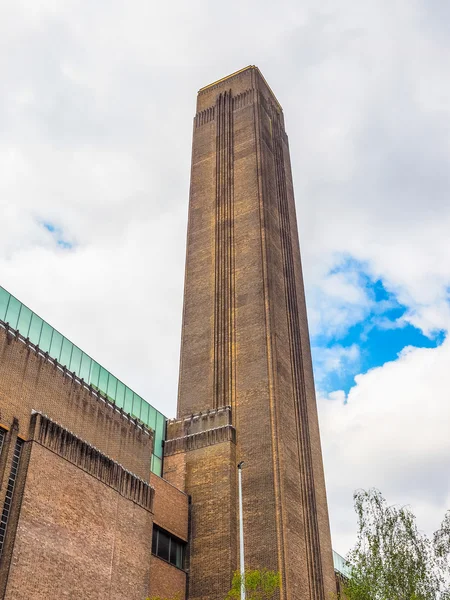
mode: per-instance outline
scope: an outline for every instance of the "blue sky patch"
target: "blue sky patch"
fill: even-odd
[[[354,384],[354,376],[396,359],[401,351],[408,346],[431,348],[439,346],[445,340],[445,331],[439,331],[435,335],[428,337],[415,327],[402,318],[407,314],[407,307],[398,303],[396,297],[386,289],[381,280],[374,281],[363,269],[363,265],[351,259],[347,259],[329,273],[331,274],[345,271],[358,272],[358,278],[364,286],[367,294],[372,301],[371,312],[362,320],[348,328],[344,334],[327,336],[324,332],[312,339],[313,360],[317,387],[324,392],[343,390],[347,393]]]
[[[53,223],[47,221],[43,221],[42,226],[50,233],[51,233],[58,247],[62,249],[71,249],[73,246],[73,244],[64,238],[62,230],[54,225]]]

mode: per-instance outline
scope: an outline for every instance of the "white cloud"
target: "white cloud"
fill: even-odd
[[[367,282],[363,280],[358,270],[354,267],[340,271],[324,274],[311,289],[308,299],[310,329],[312,336],[321,335],[332,337],[343,334],[353,325],[365,319],[375,308],[375,301],[367,287]]]
[[[352,508],[352,491],[358,488],[378,487],[390,503],[409,504],[418,518],[418,526],[429,533],[438,527],[450,503],[450,438],[448,434],[450,419],[450,404],[447,397],[450,386],[450,375],[448,367],[450,359],[450,340],[448,339],[439,347],[430,349],[406,348],[397,360],[356,377],[356,383],[347,396],[342,392],[335,392],[319,400],[322,439],[334,543],[337,551],[346,552],[353,542],[356,531],[356,517]]]
[[[315,333],[339,335],[374,309],[373,300],[356,274],[332,271],[344,255],[360,263],[409,309],[405,318],[428,333],[449,326],[448,294],[450,271],[448,232],[450,228],[450,104],[448,10],[445,2],[398,0],[328,1],[228,2],[226,7],[201,0],[166,3],[115,0],[103,3],[5,0],[1,7],[0,98],[0,282],[167,415],[175,413],[192,122],[197,88],[245,65],[258,63],[284,107],[290,142],[311,326]],[[353,487],[378,483],[377,450],[383,456],[384,440],[352,406],[353,401],[388,431],[390,411],[403,411],[412,428],[406,405],[415,395],[404,370],[414,356],[417,375],[421,357],[442,356],[444,349],[413,352],[378,370],[361,376],[344,410],[336,401],[322,410],[324,445],[335,447],[340,463],[326,461],[335,539],[343,539],[349,529],[338,515],[347,514]],[[434,410],[426,424],[437,429],[436,439],[420,438],[422,461],[406,464],[409,448],[390,447],[402,470],[406,500],[409,491],[422,512],[435,508],[409,485],[432,472],[426,460],[445,465],[448,448],[434,448],[447,411],[447,382],[430,368],[422,373],[421,386],[433,391]],[[54,223],[75,246],[70,252],[59,249],[41,221]],[[371,458],[367,476],[355,467],[353,479],[337,478],[354,469],[352,451]],[[437,476],[423,481],[440,498],[442,484]],[[403,387],[387,377],[390,372],[404,382]],[[360,444],[354,448],[349,435],[354,433]],[[329,422],[330,410],[337,419],[334,429]],[[342,366],[341,357],[326,359]],[[395,499],[387,482],[385,492]]]
[[[323,388],[329,375],[341,375],[350,369],[355,370],[359,367],[360,357],[360,347],[356,344],[345,347],[339,344],[335,344],[329,347],[315,349],[315,361],[314,365],[315,369],[316,387]]]

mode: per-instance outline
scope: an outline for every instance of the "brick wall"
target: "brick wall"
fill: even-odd
[[[154,522],[174,535],[182,540],[187,541],[188,537],[188,504],[189,500],[187,495],[176,488],[169,482],[152,473],[151,475],[150,482],[155,491],[155,497],[153,506],[154,518]]]
[[[187,574],[169,564],[151,569],[152,514],[139,505],[144,482],[149,480],[156,491],[152,494],[152,507],[159,525],[183,540],[187,540],[188,518],[188,497],[168,482],[150,473],[153,433],[130,419],[49,360],[0,327],[0,423],[7,431],[0,459],[0,513],[3,505],[16,439],[20,436],[25,442],[15,489],[3,555],[0,559],[0,584],[8,585],[6,598],[115,598],[144,599],[150,592],[150,582],[154,582],[153,591],[161,589],[157,581],[163,568],[165,586],[180,593],[183,599]],[[33,410],[42,412],[67,430],[64,445],[68,455],[58,456],[53,450],[34,442]],[[92,456],[75,456],[76,436],[97,449]],[[98,477],[82,469],[83,459],[91,465]],[[120,475],[121,464],[129,473]]]
[[[236,520],[236,456],[235,431],[231,424],[231,411],[229,406],[218,410],[212,410],[183,419],[169,421],[167,428],[167,440],[165,444],[165,469],[169,469],[172,477],[179,477],[185,473],[186,488],[191,496],[190,523],[190,545],[187,563],[189,573],[188,582],[189,600],[208,600],[225,597],[230,588],[232,574],[237,569]],[[177,474],[177,466],[181,472]]]
[[[179,422],[192,414],[230,406],[236,437],[235,457],[230,453],[215,457],[216,447],[193,451],[186,447],[186,491],[192,495],[192,566],[190,585],[201,598],[208,586],[210,569],[207,556],[221,550],[218,543],[215,547],[207,527],[196,529],[196,523],[212,523],[217,509],[216,490],[210,479],[210,461],[218,473],[228,470],[236,484],[236,459],[245,461],[243,477],[244,526],[246,538],[246,566],[279,570],[282,576],[281,599],[324,600],[336,590],[314,387],[288,145],[282,109],[258,70],[250,67],[199,91],[194,126],[178,412]],[[171,455],[178,441],[166,445],[171,470],[177,471]],[[222,578],[231,562],[214,565]],[[220,600],[222,592],[211,586],[209,599]],[[235,495],[223,502],[235,507]],[[196,559],[204,561],[202,568],[194,569]],[[233,541],[237,541],[237,519]]]
[[[43,413],[121,464],[127,469],[148,481],[153,440],[150,430],[138,426],[121,414],[111,406],[74,380],[70,375],[64,375],[56,366],[16,339],[0,327],[0,422],[10,427],[15,417],[18,421],[19,434],[27,438],[31,412],[35,410]]]
[[[174,566],[152,555],[151,562],[151,583],[150,590],[151,596],[156,596],[170,600],[185,600],[186,574],[182,571]]]
[[[20,507],[16,524],[11,520],[8,526],[16,530],[4,599],[29,598],[39,600],[69,597],[82,599],[143,600],[149,592],[152,519],[150,510],[127,497],[124,489],[115,489],[88,471],[93,468],[86,457],[81,467],[35,440],[26,442],[21,467],[26,470],[22,488],[17,487],[14,500]],[[104,464],[103,477],[108,468]]]
[[[232,574],[237,568],[237,545],[235,525],[236,521],[236,489],[235,466],[236,458],[235,445],[232,441],[218,444],[187,452],[187,475],[186,484],[192,498],[191,517],[191,541],[188,565],[189,571],[189,600],[208,600],[225,597],[230,588]]]

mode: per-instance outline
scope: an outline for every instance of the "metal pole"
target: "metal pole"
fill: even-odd
[[[246,596],[245,583],[245,576],[244,553],[244,542],[243,519],[242,490],[242,465],[244,464],[244,460],[238,463],[238,479],[239,501],[239,523],[240,545],[240,565],[241,587],[241,600],[245,600]]]

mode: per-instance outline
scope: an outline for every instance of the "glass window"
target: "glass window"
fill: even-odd
[[[176,546],[176,556],[175,563],[172,563],[176,566],[181,569],[183,568],[184,556],[184,548],[182,544],[178,543]]]
[[[179,568],[183,568],[184,550],[185,543],[174,537],[169,533],[163,530],[156,525],[154,525],[152,535],[152,553],[160,558],[169,562]]]
[[[109,374],[107,390],[107,394],[109,398],[115,400],[116,396],[117,382],[117,378]]]
[[[154,454],[152,456],[151,465],[151,469],[153,473],[160,477],[162,476],[162,460],[159,458]]]
[[[82,352],[78,347],[74,346],[73,347],[72,354],[70,362],[70,366],[69,369],[74,372],[78,375],[79,374],[81,361]]]
[[[32,311],[27,307],[22,305],[22,309],[21,309],[17,325],[17,328],[24,337],[28,337],[28,334],[32,316]]]
[[[17,326],[18,319],[21,307],[21,303],[15,298],[11,296],[7,310],[6,315],[5,321],[9,323],[11,327],[15,329]]]
[[[48,352],[50,348],[52,337],[53,332],[53,328],[45,322],[43,322],[39,344],[40,348],[45,352]]]
[[[140,418],[142,399],[138,395],[134,393],[133,396],[133,402],[132,415],[137,418],[139,419]]]
[[[157,556],[169,562],[169,554],[170,538],[167,534],[162,531],[158,531],[158,541]]]
[[[116,403],[120,408],[124,408],[125,396],[125,386],[122,382],[118,381],[117,383],[116,398]]]
[[[141,407],[141,414],[140,418],[143,423],[148,424],[149,410],[149,405],[146,401],[142,400]]]
[[[133,392],[127,387],[125,391],[125,398],[124,409],[127,414],[131,414],[132,410],[133,402]]]
[[[81,362],[79,372],[79,377],[83,379],[84,379],[84,381],[88,382],[91,363],[91,361],[90,357],[83,352],[82,353],[81,358]]]
[[[59,361],[60,357],[63,339],[63,337],[59,332],[55,331],[54,330],[49,353],[51,356]]]
[[[30,326],[28,335],[31,342],[35,344],[39,344],[40,337],[43,324],[42,319],[33,313]]]
[[[160,458],[162,458],[162,441],[165,436],[165,418],[161,413],[157,412],[157,421],[155,431],[155,444],[154,453]]]
[[[98,388],[104,393],[106,393],[109,373],[102,367],[100,367],[100,370]]]
[[[100,370],[100,366],[96,361],[92,361],[92,362],[89,379],[89,383],[93,385],[94,387],[98,387]]]
[[[60,360],[59,362],[64,366],[69,367],[71,361],[71,357],[73,348],[73,344],[66,338],[63,338],[62,349],[61,348]]]
[[[169,559],[170,563],[174,564],[175,566],[176,562],[176,552],[178,545],[172,538],[170,546],[170,554]]]
[[[4,321],[6,321],[6,314],[9,301],[11,296],[10,295],[4,288],[0,287],[0,319]]]
[[[148,426],[152,429],[155,430],[156,426],[156,413],[157,413],[156,409],[151,406],[150,406],[148,422]]]

